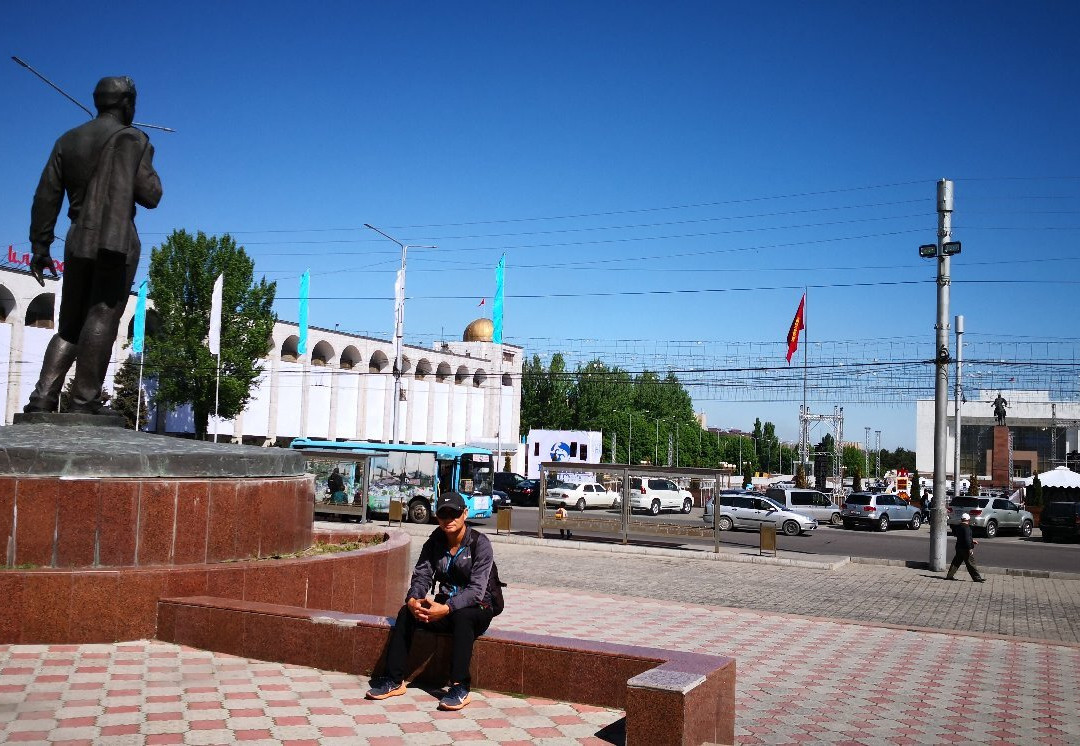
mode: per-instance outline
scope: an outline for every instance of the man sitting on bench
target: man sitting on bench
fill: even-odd
[[[440,710],[460,710],[470,702],[470,663],[475,639],[486,631],[494,615],[488,581],[493,565],[493,550],[487,536],[467,526],[465,521],[466,505],[463,495],[455,491],[439,494],[436,505],[436,515],[439,526],[426,540],[414,569],[405,605],[400,610],[389,640],[385,675],[372,681],[372,687],[365,696],[369,699],[379,700],[405,693],[405,669],[414,631],[419,628],[437,632],[450,632],[453,639],[449,689],[438,705]],[[440,586],[433,601],[426,597],[437,581]]]

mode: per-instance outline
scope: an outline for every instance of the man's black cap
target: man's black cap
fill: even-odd
[[[436,515],[448,513],[458,514],[464,512],[467,508],[464,497],[458,491],[448,491],[440,494],[437,500],[436,507]]]

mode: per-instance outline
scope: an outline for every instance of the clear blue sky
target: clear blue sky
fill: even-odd
[[[955,236],[965,247],[954,265],[953,313],[964,313],[971,340],[1074,338],[1080,207],[1078,4],[1058,2],[840,3],[220,3],[83,5],[11,3],[0,16],[3,55],[18,55],[87,104],[99,76],[128,73],[139,86],[137,120],[174,126],[178,134],[151,133],[166,194],[158,210],[137,217],[146,252],[174,228],[234,234],[278,288],[280,318],[295,319],[298,276],[312,270],[311,324],[390,336],[396,246],[361,227],[367,221],[406,241],[439,245],[410,253],[405,337],[410,343],[454,334],[491,307],[494,265],[507,255],[506,339],[532,352],[611,350],[615,362],[635,371],[637,354],[745,343],[773,343],[777,361],[803,285],[810,285],[810,338],[886,352],[893,341],[932,347],[934,314],[933,264],[917,259],[916,248],[935,239],[934,182],[943,177],[956,180]],[[0,73],[7,106],[0,127],[4,156],[0,242],[25,252],[31,193],[53,140],[84,115],[22,68],[6,60]],[[861,440],[864,426],[882,430],[882,445],[914,447],[914,407],[907,403],[854,405],[822,393],[811,398],[815,412],[846,405],[848,438]],[[703,388],[694,393],[712,425],[750,428],[755,414],[776,422],[781,437],[795,438],[799,393],[784,402],[742,402]],[[706,355],[704,368],[724,364]]]

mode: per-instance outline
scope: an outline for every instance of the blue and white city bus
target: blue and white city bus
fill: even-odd
[[[302,450],[336,451],[369,455],[368,512],[387,514],[392,500],[400,500],[407,520],[417,523],[426,523],[432,520],[434,500],[440,492],[456,489],[464,496],[468,507],[467,518],[488,519],[492,513],[492,480],[494,460],[491,450],[474,447],[457,447],[433,444],[394,444],[352,441],[333,441],[298,437],[292,441],[291,448]]]

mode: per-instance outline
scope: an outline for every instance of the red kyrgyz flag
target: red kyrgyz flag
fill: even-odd
[[[787,337],[788,346],[787,357],[787,362],[790,363],[791,358],[798,346],[799,336],[805,325],[804,313],[805,309],[805,292],[801,300],[796,314],[791,324]]]

